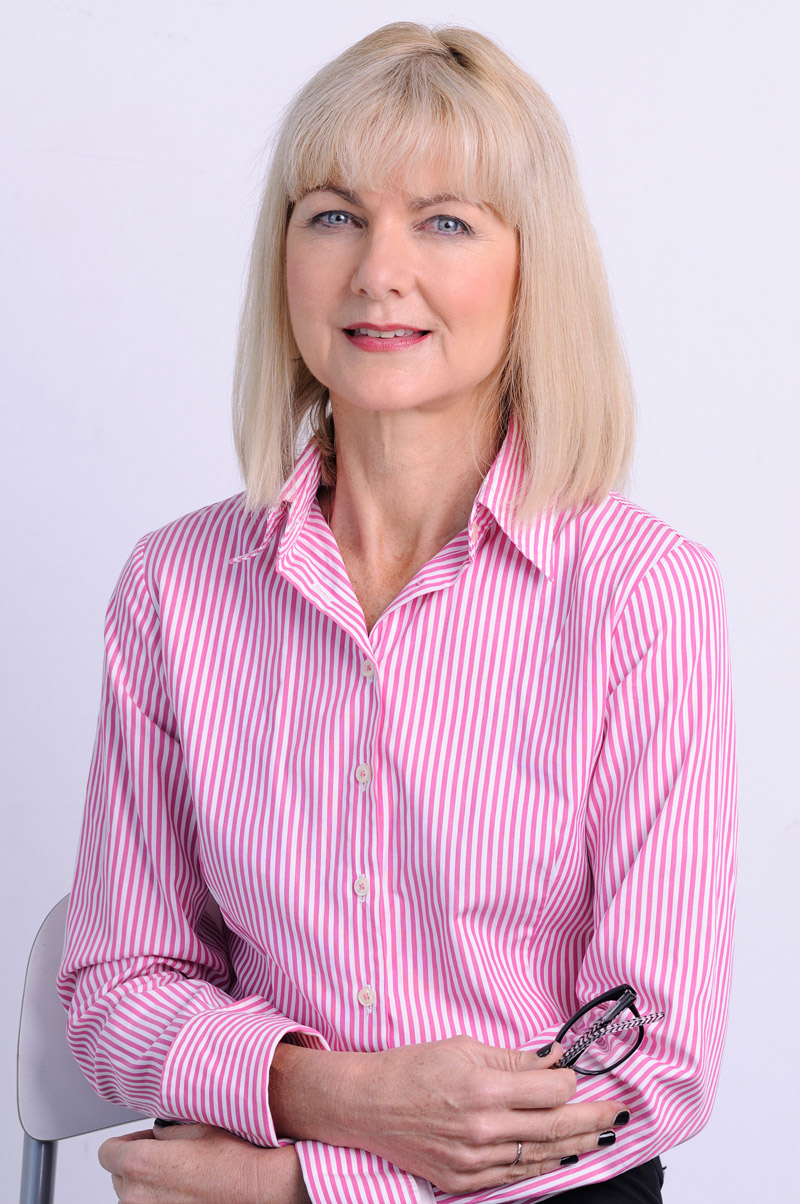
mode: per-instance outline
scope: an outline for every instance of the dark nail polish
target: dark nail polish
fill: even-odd
[[[630,1120],[630,1111],[626,1109],[619,1112],[615,1118],[613,1124],[616,1126],[623,1126],[628,1124]]]
[[[179,1122],[172,1120],[167,1120],[160,1118],[155,1118],[154,1123],[154,1127],[170,1127],[175,1125]]]
[[[616,1134],[610,1130],[604,1132],[599,1135],[597,1142],[597,1147],[607,1147],[612,1145],[617,1141]]]
[[[579,1159],[578,1155],[572,1155],[561,1158],[560,1163],[562,1167],[573,1165],[578,1163]]]
[[[537,1050],[537,1056],[542,1057],[547,1057],[550,1053],[552,1049],[552,1043],[546,1046],[541,1048]]]

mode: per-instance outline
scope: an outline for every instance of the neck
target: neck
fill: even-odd
[[[450,413],[356,413],[334,406],[337,454],[335,490],[328,496],[326,515],[339,545],[366,562],[428,559],[466,526],[478,489],[496,449],[494,435],[469,422],[455,427]]]

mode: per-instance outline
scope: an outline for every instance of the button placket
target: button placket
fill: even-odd
[[[360,917],[359,930],[359,943],[364,942],[363,949],[364,960],[361,969],[365,976],[370,973],[376,937],[374,930],[374,910],[372,906],[373,885],[368,872],[360,870],[351,881],[357,905],[356,910]],[[368,742],[377,722],[377,668],[373,659],[362,652],[354,666],[362,684],[361,706],[367,730],[366,734]],[[358,1004],[366,1013],[371,1018],[377,1005],[377,990],[371,982],[356,979],[354,985]],[[375,788],[373,766],[366,759],[356,764],[354,773],[362,799],[366,802],[369,790]],[[367,870],[369,866],[370,830],[373,819],[370,807],[361,810],[364,843],[354,869],[358,868],[359,863]]]

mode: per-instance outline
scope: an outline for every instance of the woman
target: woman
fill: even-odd
[[[659,1153],[696,1132],[710,1112],[721,1049],[730,961],[733,780],[731,714],[721,590],[710,555],[610,491],[628,461],[632,399],[601,264],[562,123],[543,92],[491,42],[475,33],[396,24],[367,37],[314,77],[287,115],[259,216],[240,343],[237,424],[248,493],[190,516],[140,541],[109,609],[107,675],[61,980],[75,1051],[98,1090],[169,1119],[202,1123],[106,1143],[101,1154],[121,1199],[409,1201],[469,1194],[476,1200],[531,1201],[559,1193],[576,1201],[660,1200]],[[609,1057],[596,1078],[557,1068],[556,1032],[583,1002],[629,983],[646,1011],[664,1014],[621,1065]]]

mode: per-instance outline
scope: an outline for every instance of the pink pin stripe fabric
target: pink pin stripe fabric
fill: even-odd
[[[303,453],[277,507],[248,515],[240,496],[188,516],[138,543],[108,609],[105,683],[60,983],[75,1054],[100,1093],[159,1115],[211,1122],[263,1145],[278,1143],[266,1100],[271,1058],[280,1039],[328,1049],[371,1051],[465,1033],[489,1044],[523,1048],[542,1045],[580,1002],[625,980],[638,990],[641,1011],[665,1010],[666,1019],[649,1027],[641,1050],[612,1077],[580,1081],[579,1098],[620,1097],[634,1116],[616,1144],[540,1180],[467,1198],[474,1201],[529,1202],[643,1162],[697,1132],[710,1113],[722,1048],[731,959],[734,865],[734,747],[723,596],[710,553],[622,498],[525,526],[515,521],[513,499],[524,468],[520,435],[513,426],[474,504],[469,526],[418,573],[368,634],[334,539],[316,504],[320,462],[312,446]],[[368,1153],[301,1141],[296,1148],[315,1204],[456,1204],[456,1200]]]

